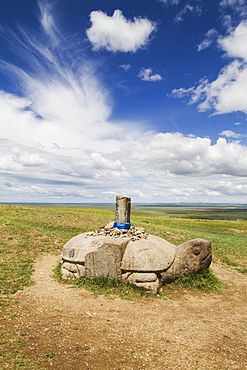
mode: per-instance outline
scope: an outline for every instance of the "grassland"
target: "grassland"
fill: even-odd
[[[30,279],[32,268],[32,262],[39,253],[47,252],[59,254],[64,244],[72,237],[83,232],[95,229],[106,224],[114,219],[114,209],[112,205],[105,210],[103,205],[94,209],[84,208],[62,207],[32,207],[24,205],[0,205],[0,283],[1,291],[0,296],[2,304],[7,303],[9,297],[19,289],[32,283]],[[134,206],[132,212],[132,223],[137,226],[144,226],[147,232],[164,238],[177,245],[187,240],[195,238],[203,238],[208,239],[212,242],[214,259],[234,267],[243,273],[247,273],[247,246],[246,239],[247,229],[247,208],[197,208],[175,207],[171,208],[165,207],[140,207]]]
[[[80,233],[96,229],[115,219],[114,206],[97,206],[93,209],[85,207],[63,207],[15,205],[0,205],[0,300],[1,322],[9,319],[4,308],[10,303],[14,303],[12,296],[15,292],[32,283],[31,275],[35,258],[41,253],[50,253],[59,255],[64,244],[72,237]],[[145,227],[146,231],[164,238],[172,243],[178,245],[187,240],[198,237],[208,239],[212,242],[214,260],[219,260],[223,263],[243,273],[247,273],[247,208],[223,208],[149,207],[143,207],[133,206],[131,220],[134,225]],[[0,332],[0,343],[5,349],[2,354],[0,350],[0,364],[7,363],[10,369],[34,369],[39,368],[22,359],[21,343],[6,332]],[[209,285],[209,277],[204,275],[201,280],[202,287],[205,291],[205,286]],[[192,283],[186,279],[180,283],[186,285]]]

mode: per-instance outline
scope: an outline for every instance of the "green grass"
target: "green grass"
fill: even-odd
[[[247,221],[247,207],[242,206],[237,207],[233,207],[225,206],[224,207],[218,206],[207,206],[201,207],[197,206],[195,207],[175,206],[171,207],[167,206],[142,206],[134,205],[132,208],[132,213],[140,215],[148,215],[152,214],[157,215],[165,215],[171,217],[181,218],[200,219],[223,220],[240,220]]]
[[[0,205],[0,300],[0,304],[5,305],[11,295],[22,288],[31,284],[31,277],[33,261],[39,253],[44,253],[46,252],[59,254],[64,244],[71,238],[76,235],[105,224],[112,218],[112,213],[103,211],[98,214],[97,210],[58,208],[49,208],[31,207],[15,205]]]
[[[84,278],[81,278],[74,281],[74,285],[78,287],[83,287],[88,289],[97,295],[103,295],[110,298],[114,298],[116,296],[126,299],[132,299],[145,296],[151,296],[146,291],[140,288],[133,286],[129,284],[126,284],[121,281],[105,278],[107,277],[88,277]]]
[[[66,284],[71,284],[72,287],[82,288],[86,288],[92,292],[96,295],[103,295],[108,298],[112,299],[116,297],[120,297],[120,298],[132,300],[138,297],[151,296],[148,292],[143,289],[137,287],[132,285],[123,283],[122,281],[111,279],[104,277],[86,277],[84,278],[80,278],[75,280],[67,281],[66,280]],[[58,263],[53,272],[53,277],[60,282],[64,282],[61,276],[61,265],[62,264]]]
[[[183,276],[178,279],[171,284],[175,286],[179,287],[183,289],[196,290],[198,290],[202,291],[206,293],[221,293],[224,287],[224,285],[213,273],[210,269],[206,269],[197,273],[193,273],[187,276]]]
[[[236,268],[238,269],[235,269],[239,272],[243,274],[247,274],[247,269]]]
[[[98,205],[96,209],[64,207],[33,207],[22,205],[0,205],[0,233],[1,237],[0,248],[0,305],[7,305],[12,294],[26,286],[31,284],[32,263],[38,254],[46,252],[59,254],[64,244],[72,237],[81,233],[103,226],[114,219],[114,209],[110,210],[101,209]],[[219,208],[215,207],[210,209],[197,208],[177,207],[172,208],[166,207],[133,207],[132,223],[137,226],[144,226],[147,232],[162,237],[174,244],[178,245],[187,240],[199,237],[211,240],[214,258],[220,260],[226,265],[236,269],[240,272],[246,273],[247,267],[247,245],[246,241],[247,227],[247,220],[233,219],[233,215],[246,214],[246,209],[242,207],[238,208]],[[187,218],[192,215],[197,216],[199,212],[201,218]],[[217,219],[208,219],[209,214],[214,215]],[[223,213],[225,219],[219,219]]]

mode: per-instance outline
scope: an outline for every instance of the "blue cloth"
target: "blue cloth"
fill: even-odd
[[[120,223],[114,222],[113,227],[113,228],[124,229],[129,229],[131,225],[131,223]]]

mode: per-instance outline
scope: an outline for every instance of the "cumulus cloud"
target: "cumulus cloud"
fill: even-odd
[[[20,163],[16,163],[13,157],[9,155],[4,155],[0,156],[0,170],[15,171],[19,171],[22,167]]]
[[[153,72],[151,68],[142,68],[142,69],[138,75],[139,78],[144,81],[153,82],[162,80],[162,76],[158,74],[153,74]]]
[[[247,114],[247,92],[246,88],[247,78],[247,68],[240,63],[237,59],[221,70],[219,75],[216,80],[210,83],[207,79],[202,79],[197,87],[194,87],[187,89],[182,88],[173,90],[173,96],[178,97],[191,96],[190,105],[203,99],[203,102],[198,105],[199,111],[205,112],[204,111],[212,109],[218,114],[228,113],[236,111],[241,111]]]
[[[230,130],[225,130],[223,131],[222,131],[219,135],[231,138],[239,139],[247,136],[247,135],[243,134],[235,133],[234,131]]]
[[[94,152],[94,153],[91,154],[91,157],[96,167],[102,169],[110,169],[117,170],[121,171],[126,169],[124,167],[120,160],[111,160],[104,157],[99,153]]]
[[[134,18],[134,21],[127,20],[122,14],[121,10],[115,10],[112,16],[109,16],[101,11],[93,11],[90,15],[90,19],[92,26],[86,31],[88,39],[92,44],[94,50],[105,49],[114,52],[136,52],[139,48],[143,47],[148,43],[150,35],[154,31],[156,27],[154,23],[145,18]]]
[[[26,153],[21,154],[17,157],[17,161],[24,165],[25,166],[39,166],[48,164],[48,161],[44,158],[42,158],[39,154],[35,153],[30,153],[24,152]]]
[[[219,40],[219,43],[222,48],[226,52],[229,57],[240,58],[247,62],[247,52],[246,48],[247,38],[247,21],[242,21],[229,35],[225,37],[221,37]]]
[[[198,137],[194,138],[184,136],[180,133],[160,133],[152,136],[144,136],[129,149],[129,159],[134,163],[138,163],[137,171],[141,170],[153,176],[163,177],[168,173],[176,175],[192,175],[197,176],[212,174],[226,174],[236,176],[247,176],[247,171],[246,165],[247,157],[247,147],[241,146],[238,142],[228,143],[223,137],[217,140],[216,144],[212,145],[210,138],[202,138]]]
[[[246,51],[247,33],[247,25],[246,21],[242,21],[228,36],[219,38],[219,44],[226,53],[227,57],[237,58],[224,67],[220,72],[217,78],[212,82],[210,82],[205,78],[200,81],[199,85],[188,89],[184,89],[182,88],[173,90],[173,96],[179,97],[190,96],[190,104],[196,103],[203,99],[203,101],[198,105],[199,111],[214,110],[215,115],[240,111],[247,113],[247,55]]]

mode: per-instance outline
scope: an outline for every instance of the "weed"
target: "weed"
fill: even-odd
[[[238,264],[237,263],[230,260],[227,256],[223,256],[221,259],[222,262],[225,263],[230,266],[238,266]]]
[[[53,270],[53,274],[52,277],[58,281],[61,282],[63,282],[61,272],[61,264],[59,261]]]
[[[124,299],[133,299],[138,297],[151,296],[148,292],[143,289],[137,287],[123,282],[119,280],[110,279],[106,277],[82,277],[71,282],[78,287],[83,287],[88,289],[97,295],[103,295],[109,298],[120,297]]]
[[[129,350],[125,353],[131,356],[134,356],[135,352],[135,350],[133,349]]]
[[[46,357],[51,359],[52,358],[56,355],[55,354],[54,352],[50,352],[46,354]]]
[[[235,269],[239,272],[243,274],[247,274],[247,269],[236,268],[238,269]]]
[[[187,276],[183,276],[178,279],[172,283],[171,284],[171,285],[178,286],[183,289],[201,290],[202,291],[208,293],[213,292],[217,293],[221,293],[223,288],[224,288],[224,284],[216,277],[210,269],[205,269],[201,271],[196,273],[193,273]]]

